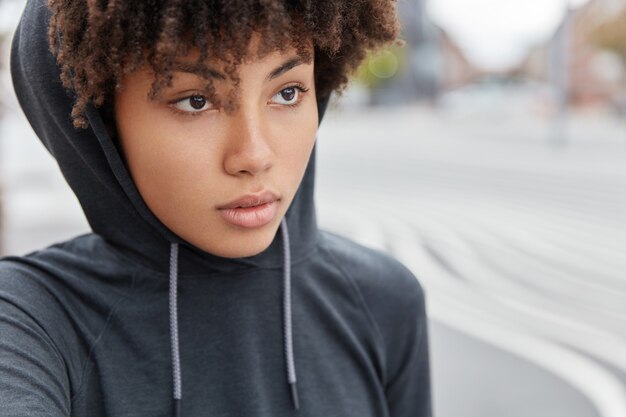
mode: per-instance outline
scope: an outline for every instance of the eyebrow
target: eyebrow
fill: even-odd
[[[182,62],[175,63],[172,69],[174,71],[189,73],[194,74],[199,76],[203,76],[205,72],[212,78],[215,78],[221,80],[225,80],[226,76],[220,72],[212,68],[201,65]],[[266,78],[266,81],[270,81],[276,78],[304,62],[302,58],[298,56],[289,59],[271,71]]]
[[[299,65],[303,63],[302,57],[296,56],[298,57],[293,57],[289,59],[279,66],[270,72],[266,79],[266,81],[272,80],[278,77],[284,73]]]
[[[226,78],[223,74],[216,70],[209,67],[206,67],[200,64],[193,64],[182,62],[174,64],[172,70],[178,72],[182,72],[189,73],[200,76],[204,76],[205,71],[212,78],[220,79],[221,80],[225,80]]]

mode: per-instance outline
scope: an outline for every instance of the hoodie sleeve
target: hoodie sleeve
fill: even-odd
[[[359,265],[351,271],[365,302],[365,307],[373,319],[377,331],[381,336],[385,361],[383,383],[390,417],[432,417],[428,325],[426,310],[426,296],[423,288],[414,274],[400,262],[384,253],[366,248],[369,254],[353,265]]]
[[[17,306],[20,304],[5,275],[0,280],[0,399],[2,415],[17,417],[66,417],[70,415],[70,385],[68,375],[64,361],[50,337],[34,316],[24,308]],[[8,272],[0,267],[0,275]],[[38,306],[32,306],[36,311]]]
[[[365,313],[372,318],[374,333],[380,336],[378,340],[380,345],[384,363],[381,377],[390,417],[432,417],[428,324],[426,308],[426,295],[420,283],[414,274],[399,261],[380,251],[364,247],[337,236],[329,234],[326,241],[347,275],[352,278],[363,301]]]
[[[388,321],[395,324],[382,330],[387,342],[386,346],[388,369],[387,379],[385,383],[385,392],[391,417],[432,417],[428,333],[428,326],[425,305],[425,293],[415,277],[409,273],[404,291],[397,306],[389,306],[390,310],[400,307],[395,311],[386,312],[392,317]]]

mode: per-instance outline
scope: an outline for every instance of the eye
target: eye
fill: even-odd
[[[298,104],[301,99],[301,94],[309,90],[301,86],[293,85],[295,86],[290,86],[283,89],[273,96],[272,101],[279,104],[290,106],[294,106]]]
[[[172,102],[172,106],[181,111],[187,113],[199,113],[209,108],[210,104],[206,97],[199,95],[191,95],[193,96],[186,97],[173,103]]]

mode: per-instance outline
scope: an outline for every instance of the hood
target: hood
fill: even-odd
[[[31,0],[27,4],[14,37],[11,54],[11,73],[17,97],[25,114],[38,137],[56,160],[64,177],[75,194],[92,230],[144,265],[154,270],[167,272],[169,265],[170,243],[179,243],[179,275],[238,270],[253,267],[279,267],[283,260],[280,240],[277,236],[266,250],[254,256],[242,258],[224,258],[212,255],[185,241],[165,226],[151,211],[142,198],[114,142],[108,133],[99,110],[90,104],[85,112],[90,126],[86,129],[73,128],[70,116],[73,100],[72,94],[63,87],[60,80],[60,70],[48,45],[48,25],[50,13],[43,0]],[[302,181],[285,217],[292,242],[298,245],[291,248],[291,257],[294,262],[310,253],[318,237],[314,200],[315,148],[314,148]],[[318,117],[321,122],[329,97],[318,100]]]

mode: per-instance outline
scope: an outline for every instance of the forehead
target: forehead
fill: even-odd
[[[311,62],[313,55],[313,46],[309,44],[309,48],[303,51],[288,42],[279,48],[265,48],[260,34],[254,33],[249,41],[245,54],[235,57],[231,55],[226,57],[204,56],[198,48],[192,48],[184,54],[177,55],[170,69],[173,72],[192,74],[213,81],[230,81],[238,84],[242,75],[247,72],[246,66],[254,66],[250,71],[260,71],[250,73],[256,76],[265,77],[265,81],[270,81],[297,66]]]
[[[246,47],[236,50],[217,55],[212,54],[210,46],[204,53],[197,47],[191,47],[188,51],[183,51],[175,56],[174,61],[175,65],[183,66],[187,68],[191,65],[196,66],[201,66],[208,63],[213,67],[223,68],[229,65],[233,65],[248,64],[262,61],[281,60],[285,60],[285,58],[297,56],[301,58],[302,62],[310,62],[313,56],[313,45],[312,41],[308,42],[303,45],[287,38],[279,45],[267,43],[260,32],[252,32],[251,36]]]

